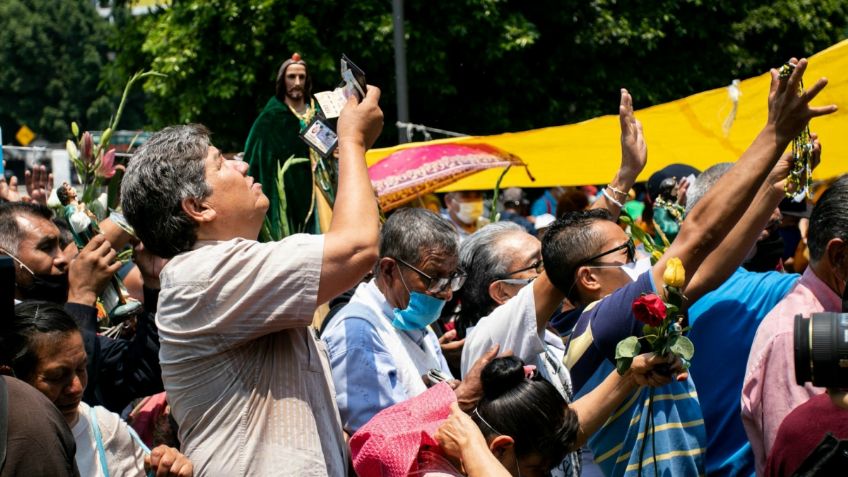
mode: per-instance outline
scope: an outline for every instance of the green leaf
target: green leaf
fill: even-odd
[[[671,347],[671,351],[680,356],[686,360],[691,360],[694,354],[694,345],[688,337],[681,335]]]
[[[624,375],[629,369],[632,363],[633,358],[626,357],[616,358],[616,370],[620,375]]]
[[[619,342],[616,347],[615,357],[618,361],[619,358],[632,358],[638,355],[641,349],[641,346],[637,337],[631,336],[624,339]]]

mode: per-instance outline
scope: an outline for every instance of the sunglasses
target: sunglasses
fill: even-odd
[[[635,251],[636,253],[635,245],[632,239],[628,239],[625,243],[619,246],[601,253],[585,260],[581,261],[578,266],[586,265],[596,260],[605,256],[613,254],[621,250],[626,250],[627,263],[633,262],[635,258]]]
[[[467,274],[460,268],[449,277],[432,277],[414,266],[398,258],[393,258],[398,262],[414,271],[418,273],[425,285],[426,292],[430,294],[438,294],[444,292],[449,286],[452,292],[458,291],[463,285],[467,278]]]

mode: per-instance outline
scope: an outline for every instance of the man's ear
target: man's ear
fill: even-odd
[[[378,264],[378,269],[380,276],[385,277],[387,280],[393,277],[393,274],[396,273],[397,265],[394,259],[388,257],[384,257],[379,259]]]
[[[488,291],[489,295],[499,306],[505,303],[513,296],[506,289],[503,282],[499,281],[496,281],[489,284]]]
[[[216,214],[215,210],[211,208],[205,200],[193,198],[186,198],[181,201],[181,208],[192,220],[198,223],[206,223],[210,222],[216,218]]]
[[[579,267],[576,273],[576,278],[575,287],[579,293],[591,295],[600,290],[601,289],[601,285],[596,276],[589,267]]]
[[[839,238],[833,238],[827,243],[825,253],[832,268],[842,268],[848,261],[848,243]]]

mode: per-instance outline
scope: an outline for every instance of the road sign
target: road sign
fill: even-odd
[[[36,137],[35,133],[29,128],[24,124],[17,132],[15,136],[19,143],[24,146],[28,146]]]

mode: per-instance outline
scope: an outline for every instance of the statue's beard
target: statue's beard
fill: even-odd
[[[287,97],[292,100],[299,100],[303,99],[304,95],[304,92],[302,88],[298,87],[294,88],[292,88],[287,91]]]

